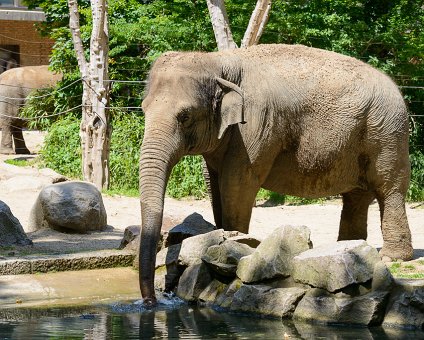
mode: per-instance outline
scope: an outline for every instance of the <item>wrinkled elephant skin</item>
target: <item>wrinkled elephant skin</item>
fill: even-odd
[[[29,66],[9,69],[0,75],[0,126],[2,129],[2,138],[0,144],[0,153],[5,154],[28,154],[30,153],[26,146],[21,129],[25,126],[25,120],[19,118],[19,110],[24,104],[27,97],[33,90],[53,86],[61,79],[61,75],[50,72],[46,64],[41,66]]]
[[[140,285],[143,297],[148,304],[156,302],[153,284],[156,246],[162,221],[165,188],[171,169],[184,154],[199,154],[204,157],[208,172],[207,176],[215,222],[218,228],[248,232],[252,208],[257,192],[261,187],[284,194],[313,198],[342,194],[343,204],[338,240],[367,239],[367,213],[369,204],[376,198],[380,206],[384,244],[380,254],[387,257],[408,260],[413,254],[404,201],[409,182],[410,170],[408,151],[408,121],[407,110],[397,86],[387,76],[368,65],[352,58],[331,52],[298,45],[260,45],[248,48],[208,53],[166,53],[157,60],[151,69],[147,94],[142,104],[146,120],[145,134],[140,156],[140,183],[142,226],[140,249]]]

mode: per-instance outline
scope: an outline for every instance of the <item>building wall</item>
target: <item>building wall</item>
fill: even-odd
[[[0,52],[7,53],[10,49],[14,52],[13,56],[17,61],[19,66],[42,65],[49,63],[49,55],[53,45],[53,41],[47,38],[41,37],[34,26],[38,21],[6,20],[0,20]]]

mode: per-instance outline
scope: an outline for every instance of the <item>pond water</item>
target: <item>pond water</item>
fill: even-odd
[[[27,309],[23,308],[9,309],[0,309],[0,339],[157,339],[317,339],[424,339],[424,331],[410,331],[378,327],[368,328],[336,327],[328,327],[303,323],[296,323],[237,314],[215,310],[209,308],[195,307],[180,303],[172,303],[162,304],[154,309],[146,310],[138,303],[120,303],[95,306],[40,309]]]

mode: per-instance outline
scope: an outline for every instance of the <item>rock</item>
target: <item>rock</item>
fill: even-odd
[[[254,249],[244,244],[239,243],[235,241],[230,240],[226,240],[221,244],[212,246],[208,248],[205,255],[203,255],[201,259],[215,272],[220,275],[227,277],[235,277],[237,268],[240,258],[252,254]]]
[[[342,324],[351,324],[372,326],[381,324],[384,316],[385,307],[387,303],[389,292],[374,292],[364,295],[352,298],[348,297],[344,298],[339,298],[321,289],[312,289],[301,300],[295,310],[293,317],[298,320],[303,320],[331,324],[337,323]]]
[[[19,221],[12,213],[8,205],[7,205],[2,201],[0,201],[0,246],[5,247],[17,245],[22,246],[31,245],[32,241],[28,238],[22,226]]]
[[[123,238],[119,247],[119,249],[123,249],[126,248],[127,250],[136,251],[138,250],[138,243],[134,240],[140,235],[140,231],[141,227],[138,225],[132,225],[130,226],[129,226],[125,229]]]
[[[173,264],[177,264],[182,244],[177,244],[171,246],[167,248],[165,248],[158,252],[156,258],[156,268],[167,265]]]
[[[201,293],[198,298],[198,302],[208,305],[213,305],[218,296],[222,294],[227,289],[228,285],[219,281],[215,279],[201,292]]]
[[[306,251],[294,258],[294,269],[292,275],[295,281],[307,284],[314,287],[325,289],[330,292],[334,292],[353,284],[360,284],[372,279],[375,265],[381,260],[376,249],[370,246],[364,240],[354,240],[352,241],[341,241],[328,245]]]
[[[415,328],[420,330],[424,330],[424,280],[409,280],[403,279],[401,280],[396,280],[388,305],[387,312],[384,319],[383,326],[393,326],[409,328]]]
[[[107,217],[101,194],[95,186],[86,182],[73,181],[54,184],[46,187],[41,191],[32,209],[30,216],[29,229],[33,231],[43,228],[49,228],[61,231],[68,231],[83,233],[91,231],[96,231],[105,230],[107,223]]]
[[[216,229],[216,227],[203,219],[202,215],[197,213],[193,213],[184,219],[182,223],[169,230],[168,234],[164,243],[166,247],[176,244],[180,243],[187,238],[198,235],[204,234],[212,231]]]
[[[261,241],[256,238],[252,236],[247,234],[248,235],[243,235],[233,236],[226,239],[228,240],[235,241],[239,243],[247,245],[252,248],[257,248]]]
[[[39,169],[39,174],[42,176],[50,178],[52,184],[58,183],[62,182],[67,181],[67,178],[64,176],[49,168],[41,168],[43,169]]]
[[[179,281],[184,269],[173,262],[172,264],[161,266],[155,270],[154,287],[160,291],[170,292],[178,285]]]
[[[311,248],[312,244],[310,240],[310,230],[304,226],[281,226],[274,231],[265,239],[264,239],[252,254],[241,259],[237,269],[237,275],[243,282],[248,283],[258,282],[267,279],[290,276],[293,270],[293,257]]]
[[[392,288],[394,283],[394,280],[392,275],[384,262],[380,261],[375,265],[373,274],[372,285],[372,291],[391,291]]]
[[[213,279],[206,265],[202,263],[198,263],[191,266],[186,269],[181,276],[178,285],[177,291],[176,293],[178,297],[187,301],[195,301],[204,290],[211,282]]]
[[[220,307],[225,308],[230,308],[234,298],[234,294],[238,291],[243,284],[240,279],[236,278],[236,279],[226,286],[225,287],[223,291],[219,294],[217,296],[214,302],[214,304]]]
[[[306,290],[301,288],[278,288],[274,289],[265,285],[242,285],[240,289],[235,294],[230,308],[234,311],[241,311],[283,318],[292,316],[297,304],[306,292]]]
[[[202,262],[201,257],[206,254],[207,249],[211,246],[221,244],[224,240],[224,233],[223,229],[218,229],[205,234],[202,234],[185,239],[182,243],[178,261],[180,265],[191,266]]]

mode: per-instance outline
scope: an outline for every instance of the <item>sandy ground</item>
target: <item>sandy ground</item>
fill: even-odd
[[[327,203],[301,206],[278,206],[270,207],[258,206],[253,209],[250,232],[261,239],[269,234],[277,227],[287,224],[308,226],[311,230],[311,238],[315,247],[336,241],[341,210],[341,202],[337,201]],[[112,227],[105,233],[95,233],[84,235],[69,235],[65,237],[53,232],[38,232],[29,234],[32,239],[37,241],[38,246],[42,248],[55,248],[55,241],[59,245],[57,250],[63,250],[65,246],[81,250],[113,248],[119,245],[124,229],[130,225],[140,224],[139,202],[137,198],[103,195],[104,202],[108,217],[108,224]],[[8,158],[22,158],[18,155],[0,155],[0,199],[9,205],[14,215],[18,218],[25,229],[27,229],[30,211],[40,190],[50,180],[43,171],[29,167],[23,168],[5,164],[4,160]],[[167,197],[165,205],[165,215],[168,227],[179,223],[187,216],[195,212],[199,213],[207,220],[213,223],[213,217],[209,202],[205,200],[184,200],[178,201]],[[424,206],[416,203],[407,205],[407,213],[412,234],[416,258],[424,256]],[[380,228],[378,204],[372,204],[369,210],[368,242],[379,249],[383,243]],[[38,132],[27,132],[23,133],[31,152],[36,153],[43,141],[44,135]]]

